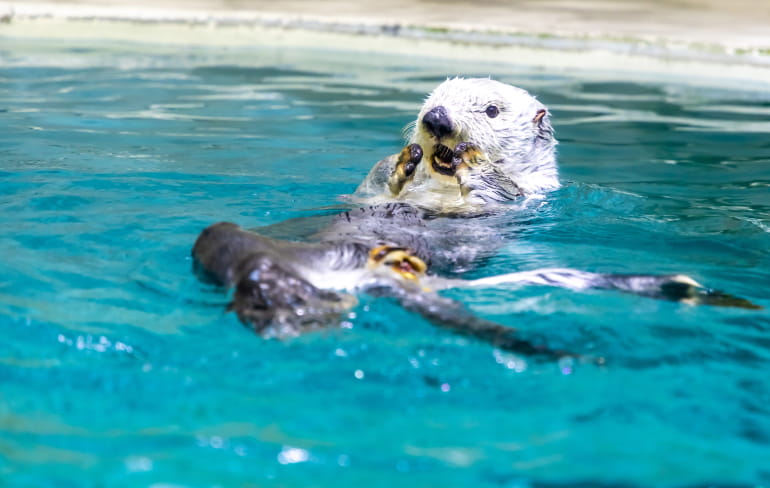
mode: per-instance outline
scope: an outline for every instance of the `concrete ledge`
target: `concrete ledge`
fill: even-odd
[[[448,0],[437,13],[435,4],[422,0],[388,2],[375,12],[356,2],[334,0],[327,2],[282,1],[280,5],[262,0],[192,0],[182,3],[166,0],[153,1],[153,7],[126,7],[117,0],[94,3],[72,2],[44,3],[0,3],[0,36],[16,38],[71,39],[106,39],[169,44],[246,46],[259,45],[329,48],[390,53],[518,64],[547,68],[604,70],[688,78],[697,77],[770,84],[770,32],[763,16],[770,16],[770,6],[751,5],[758,2],[702,0],[687,10],[679,4],[658,0],[640,0],[624,2],[489,1],[479,6]],[[456,21],[473,18],[473,23]]]

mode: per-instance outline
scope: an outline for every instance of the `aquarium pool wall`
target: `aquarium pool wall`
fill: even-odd
[[[343,0],[323,3],[207,0],[184,2],[161,0],[145,6],[126,6],[120,1],[105,0],[88,2],[0,2],[0,35],[13,38],[113,40],[176,45],[303,47],[402,55],[417,61],[426,56],[453,63],[486,62],[528,66],[556,72],[579,70],[587,75],[623,72],[637,78],[654,80],[662,77],[692,83],[742,86],[770,81],[770,37],[766,28],[770,5],[747,1],[724,2],[708,0],[687,4],[658,0],[638,0],[626,2],[565,3],[492,1],[477,5],[450,2],[436,10],[431,2],[396,0],[374,8]]]

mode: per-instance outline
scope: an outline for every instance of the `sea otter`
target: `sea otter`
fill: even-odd
[[[405,307],[422,315],[433,323],[520,353],[558,357],[569,354],[521,339],[514,329],[476,317],[460,304],[437,294],[441,289],[516,284],[550,285],[579,290],[590,288],[613,289],[651,297],[741,306],[748,303],[706,291],[688,276],[610,275],[567,269],[548,269],[509,273],[475,280],[464,280],[456,277],[483,257],[494,253],[504,242],[497,229],[512,211],[509,201],[540,196],[559,186],[555,153],[556,143],[547,108],[525,91],[490,79],[450,79],[439,85],[427,99],[412,127],[406,148],[376,164],[352,197],[360,206],[334,216],[317,232],[303,241],[271,238],[269,229],[245,230],[232,223],[217,223],[202,231],[192,250],[197,271],[215,282],[235,289],[230,307],[242,321],[264,336],[286,337],[338,323],[340,314],[356,304],[356,293],[393,296]]]
[[[523,89],[485,78],[466,79],[452,78],[439,85],[426,100],[416,120],[410,126],[409,144],[402,152],[378,162],[355,193],[357,197],[372,203],[395,200],[443,213],[467,213],[487,209],[491,204],[509,201],[518,197],[542,194],[560,186],[555,150],[557,144],[546,107]]]

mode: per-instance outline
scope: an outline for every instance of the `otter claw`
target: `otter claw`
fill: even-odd
[[[462,153],[469,149],[470,148],[474,148],[476,147],[472,144],[467,142],[460,142],[456,147],[453,156],[456,157],[461,157]]]

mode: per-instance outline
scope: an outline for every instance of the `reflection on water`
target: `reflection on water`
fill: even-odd
[[[399,149],[401,130],[415,115],[425,94],[448,74],[443,63],[323,52],[200,49],[190,52],[107,45],[99,49],[4,42],[0,48],[0,208],[6,230],[0,237],[0,313],[2,398],[0,402],[0,474],[10,485],[233,486],[279,483],[301,486],[390,486],[402,480],[416,486],[611,486],[757,485],[770,483],[766,462],[770,415],[764,369],[770,359],[769,312],[687,306],[607,292],[580,293],[535,287],[451,292],[476,312],[557,347],[607,356],[606,368],[528,362],[434,328],[390,302],[365,297],[349,319],[352,326],[283,343],[258,340],[223,311],[226,295],[198,283],[190,272],[189,250],[198,232],[212,222],[229,219],[249,228],[325,213],[358,184],[374,161]],[[766,93],[594,78],[481,65],[463,67],[468,75],[487,75],[528,88],[553,110],[565,186],[541,206],[515,212],[498,225],[508,244],[467,276],[555,266],[617,272],[688,273],[699,281],[769,307],[770,257],[770,98]]]

